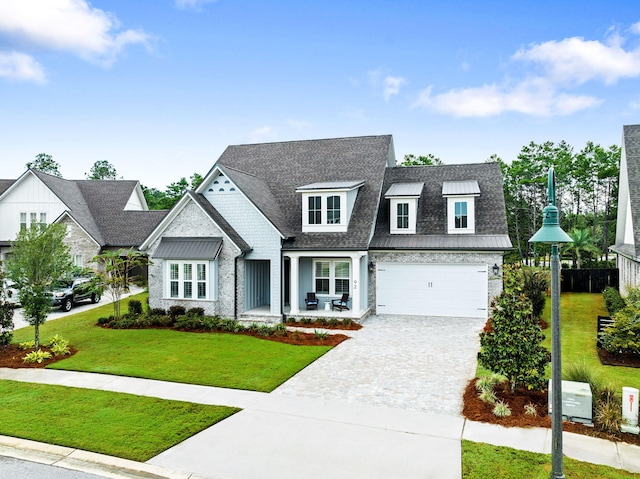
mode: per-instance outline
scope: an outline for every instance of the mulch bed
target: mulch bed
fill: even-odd
[[[255,337],[261,339],[279,342],[293,345],[316,346],[335,346],[348,339],[351,337],[341,334],[327,334],[326,338],[322,339],[318,337],[313,333],[308,333],[297,331],[287,331],[287,335],[278,335],[274,334],[269,336],[263,336],[258,333],[244,332],[227,334],[241,334]]]
[[[9,346],[0,346],[0,367],[9,368],[43,368],[48,365],[69,357],[73,355],[78,351],[74,348],[70,346],[70,354],[67,355],[53,356],[49,359],[45,360],[41,363],[26,363],[23,359],[26,354],[35,350],[35,348],[21,350],[17,344],[10,344]],[[44,351],[49,351],[49,348],[41,346],[40,349]]]
[[[603,349],[598,348],[598,354],[601,364],[605,365],[616,366],[620,366],[636,368],[640,368],[640,355],[634,354],[612,354]]]
[[[326,323],[320,323],[316,321],[309,323],[305,324],[300,321],[295,322],[287,322],[286,326],[305,328],[317,329],[340,330],[358,330],[362,328],[361,324],[354,322],[345,325],[341,323],[333,325]]]
[[[501,418],[494,415],[492,411],[493,405],[480,401],[475,385],[475,378],[467,384],[463,398],[463,416],[470,420],[495,424],[507,427],[542,427],[551,428],[551,419],[548,414],[547,391],[531,391],[524,389],[518,389],[514,394],[507,390],[496,389],[496,396],[510,405],[512,411],[511,416]],[[581,424],[563,421],[563,431],[571,432],[609,440],[640,445],[640,435],[625,433],[620,433],[613,435],[600,431],[595,428]],[[524,406],[529,403],[535,404],[537,411],[537,416],[530,416],[525,414]]]

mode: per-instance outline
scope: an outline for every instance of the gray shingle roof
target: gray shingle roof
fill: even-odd
[[[410,249],[491,249],[504,250],[511,249],[511,243],[508,236],[501,171],[498,163],[480,163],[475,164],[397,167],[387,169],[383,188],[386,192],[393,184],[420,181],[425,184],[418,202],[416,235],[390,235],[390,222],[389,200],[382,199],[379,209],[374,237],[370,247],[377,249],[405,248]],[[475,198],[475,212],[476,218],[474,235],[447,235],[447,199],[442,196],[444,182],[471,182],[476,180],[481,194]]]
[[[297,141],[277,143],[229,146],[216,163],[227,175],[274,225],[287,240],[282,249],[367,249],[375,220],[375,207],[380,197],[386,164],[393,152],[391,135]],[[301,186],[315,183],[346,182],[365,182],[359,190],[346,233],[302,233],[302,203],[300,194],[295,191]]]
[[[635,258],[640,257],[640,125],[627,125],[623,127],[623,146],[626,159],[628,183],[629,190],[631,215],[633,223],[633,231],[635,247]],[[630,248],[624,248],[620,245],[616,245],[613,250],[618,249],[622,253],[629,254]]]
[[[123,210],[139,182],[132,180],[68,180],[44,173],[37,170],[33,170],[37,177],[52,190],[68,208],[68,214],[102,247],[119,247],[123,248],[138,247],[167,214],[164,210],[145,211]]]
[[[229,224],[224,218],[211,204],[202,194],[197,194],[192,191],[188,191],[187,193],[194,201],[198,203],[209,216],[232,241],[241,251],[246,252],[250,251],[252,249],[240,235]]]
[[[4,179],[0,179],[0,195],[1,195],[17,180]]]

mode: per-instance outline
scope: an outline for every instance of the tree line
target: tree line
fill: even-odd
[[[608,247],[614,242],[617,213],[618,182],[621,148],[616,145],[605,148],[590,141],[578,152],[564,140],[558,143],[549,141],[541,143],[531,142],[522,148],[516,159],[509,163],[493,154],[486,162],[498,162],[502,171],[508,229],[514,250],[506,260],[519,261],[528,265],[538,265],[548,252],[549,246],[529,243],[529,239],[541,227],[542,211],[547,204],[547,181],[549,168],[554,167],[557,179],[557,206],[560,211],[561,227],[573,238],[574,242],[563,246],[563,261],[570,261],[575,267],[606,265]],[[163,190],[141,186],[150,209],[170,209],[190,189],[196,189],[204,179],[200,174],[195,173],[188,178],[183,177],[169,185]],[[115,167],[105,160],[95,162],[85,175],[87,179],[102,180],[119,178]],[[48,154],[42,153],[25,166],[60,176],[59,164]],[[418,156],[413,154],[405,155],[402,166],[433,165],[443,165],[442,159],[430,154]]]

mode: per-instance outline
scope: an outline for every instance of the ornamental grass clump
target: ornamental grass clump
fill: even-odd
[[[493,414],[498,417],[507,417],[511,415],[511,409],[509,405],[505,402],[503,401],[497,401],[494,406],[493,410]]]

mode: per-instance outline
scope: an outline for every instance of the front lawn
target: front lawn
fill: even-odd
[[[549,478],[551,471],[551,455],[535,453],[462,440],[462,478],[467,479],[483,479],[490,478],[494,479],[509,478],[545,479]],[[564,474],[567,479],[639,479],[640,475],[606,466],[582,462],[565,457],[563,460],[564,464]]]
[[[627,367],[613,366],[605,366],[600,363],[596,350],[597,320],[598,315],[608,316],[602,294],[582,293],[562,293],[560,303],[561,342],[562,348],[562,367],[564,371],[570,364],[585,364],[607,384],[611,384],[620,394],[622,386],[630,386],[637,387],[640,383],[640,369]],[[543,331],[546,336],[544,344],[547,348],[551,349],[551,301],[548,296],[543,316],[549,327]]]
[[[50,368],[111,374],[221,387],[267,392],[271,391],[329,350],[330,346],[294,346],[247,336],[219,333],[192,333],[161,329],[121,330],[102,328],[96,325],[98,318],[111,315],[114,307],[110,304],[45,323],[40,329],[42,339],[58,334],[70,341],[70,345],[80,350],[74,356],[48,366]],[[33,327],[28,327],[15,331],[14,343],[33,339]],[[145,302],[145,293],[130,298]],[[126,312],[127,298],[122,303],[122,309]]]
[[[0,434],[70,447],[138,461],[146,461],[176,444],[235,413],[238,409],[228,407],[205,405],[111,392],[20,382],[6,380],[0,382],[0,396],[2,400],[2,419],[0,423]]]

